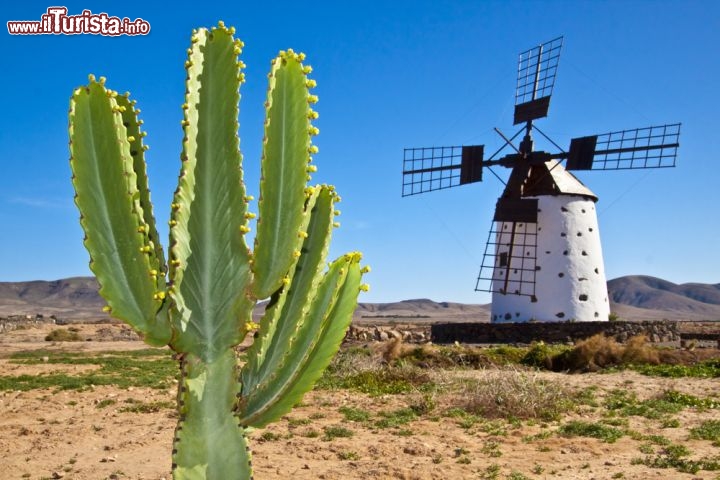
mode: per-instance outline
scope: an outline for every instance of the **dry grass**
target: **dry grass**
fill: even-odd
[[[380,345],[381,353],[383,361],[388,364],[398,359],[402,355],[403,351],[403,345],[402,338],[396,337]]]
[[[718,352],[713,349],[700,349],[692,351],[658,347],[651,345],[645,336],[638,336],[630,338],[625,344],[619,343],[613,338],[598,334],[585,340],[577,342],[573,349],[554,356],[549,361],[552,370],[559,371],[584,372],[592,372],[614,367],[620,367],[632,365],[693,365],[708,359],[716,358]]]
[[[432,369],[453,368],[457,367],[466,368],[482,368],[491,367],[499,363],[492,356],[496,354],[490,349],[458,344],[447,346],[442,346],[427,344],[422,346],[412,345],[403,345],[398,354],[398,360],[409,362],[422,368],[427,369]],[[500,363],[513,363],[505,361]]]
[[[630,364],[649,364],[656,365],[661,363],[660,352],[649,344],[645,336],[637,336],[632,338],[625,344],[621,344],[612,338],[606,337],[600,333],[585,340],[578,342],[573,349],[552,359],[553,370],[586,371],[598,371],[605,368]]]
[[[337,354],[317,384],[317,388],[334,389],[344,388],[362,392],[374,396],[393,394],[407,393],[422,389],[431,389],[434,383],[428,372],[414,365],[404,362],[394,362],[388,363],[384,358],[390,358],[393,348],[402,343],[389,342],[372,348],[358,347],[343,349]]]
[[[502,418],[556,420],[572,406],[571,394],[561,384],[541,379],[535,373],[523,371],[513,368],[505,368],[496,370],[487,370],[481,378],[463,382],[461,390],[453,402],[456,406],[468,412],[488,418]]]
[[[381,370],[384,366],[394,374],[401,370],[403,375],[408,373],[417,374],[418,370],[431,371],[435,369],[480,369],[519,365],[554,371],[579,373],[600,371],[605,369],[620,368],[648,369],[699,365],[706,361],[720,357],[719,350],[706,348],[691,350],[659,347],[652,344],[643,336],[635,336],[623,344],[610,337],[599,334],[578,342],[572,347],[566,345],[548,344],[537,342],[528,347],[504,345],[500,346],[482,347],[458,344],[450,345],[415,345],[403,343],[401,339],[394,338],[382,343],[372,343],[342,351],[332,364],[344,372],[353,371]],[[690,375],[686,372],[680,372],[677,376]],[[706,375],[714,376],[712,371]]]

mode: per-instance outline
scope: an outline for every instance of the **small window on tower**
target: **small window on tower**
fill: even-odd
[[[499,255],[499,267],[507,267],[508,265],[508,253],[506,252],[501,252]]]

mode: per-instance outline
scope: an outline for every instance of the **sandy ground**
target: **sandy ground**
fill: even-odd
[[[528,441],[525,437],[558,428],[559,423],[542,424],[524,421],[518,428],[502,422],[506,434],[479,426],[464,430],[454,418],[426,415],[399,428],[379,429],[346,420],[338,410],[341,406],[360,408],[374,413],[408,407],[407,396],[372,397],[347,391],[314,391],[307,395],[302,405],[277,423],[251,434],[255,479],[486,479],[494,467],[499,472],[496,478],[561,479],[718,479],[720,471],[689,474],[630,463],[643,455],[638,449],[642,442],[626,436],[611,444],[584,437],[566,438],[555,434],[540,440]],[[171,479],[169,454],[176,417],[171,407],[155,413],[123,413],[118,410],[129,400],[174,402],[174,392],[140,388],[96,387],[83,392],[46,390],[0,391],[0,479],[41,479],[60,478],[80,480],[120,479],[167,480]],[[617,388],[635,391],[640,398],[649,398],[671,389],[701,397],[720,398],[720,382],[716,379],[686,379],[674,380],[648,377],[633,373],[568,375],[545,372],[537,374],[572,388],[598,386],[598,395]],[[11,352],[44,348],[93,351],[145,348],[141,342],[124,341],[118,342],[96,341],[50,345],[42,340],[48,329],[41,328],[7,333],[0,340],[0,375],[40,374],[58,371],[73,375],[94,366],[82,365],[17,365],[6,358]],[[720,411],[688,408],[675,416],[680,422],[679,428],[660,428],[659,424],[641,417],[628,417],[628,427],[645,435],[662,435],[689,448],[692,458],[707,457],[720,458],[720,450],[708,441],[688,439],[688,429],[708,419],[720,419]],[[577,419],[594,422],[601,419],[601,410],[587,407],[568,414],[561,422]],[[340,425],[355,433],[351,438],[323,439],[323,427]],[[439,372],[443,375],[483,376],[489,371]],[[83,326],[81,333],[92,338],[98,326]],[[110,398],[117,403],[100,409],[98,403]]]

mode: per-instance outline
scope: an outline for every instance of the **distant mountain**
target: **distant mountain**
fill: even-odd
[[[355,319],[359,321],[388,320],[396,320],[402,322],[403,320],[424,321],[489,321],[490,315],[490,305],[468,304],[449,302],[436,302],[429,299],[414,299],[388,303],[360,303],[355,313]]]
[[[59,317],[68,318],[104,318],[108,316],[101,311],[105,303],[98,293],[98,284],[94,277],[74,277],[52,281],[6,282],[0,282],[0,315],[27,314],[42,314],[47,315],[54,314]]]
[[[611,301],[614,305],[635,307],[637,309],[654,310],[664,312],[666,318],[674,318],[683,317],[689,319],[697,319],[720,320],[720,284],[687,283],[678,285],[668,281],[648,276],[626,276],[608,281],[608,289]]]
[[[623,319],[642,320],[674,319],[685,320],[720,320],[720,284],[689,283],[678,285],[662,279],[646,276],[627,276],[608,281],[608,287],[611,303],[611,310]],[[98,285],[94,277],[75,277],[52,281],[0,282],[0,316],[20,314],[52,314],[65,319],[97,319],[108,318],[101,310],[105,303],[97,293]],[[436,302],[429,299],[414,299],[388,303],[360,303],[355,313],[356,320],[368,322],[396,320],[431,321],[489,321],[490,305],[466,304],[447,302]]]
[[[709,284],[689,283],[679,285],[662,279],[648,276],[627,276],[608,281],[608,289],[614,302],[645,308],[676,308],[680,305],[690,308],[697,303],[716,305],[720,305],[720,284],[713,285]]]

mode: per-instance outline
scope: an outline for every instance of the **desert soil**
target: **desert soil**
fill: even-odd
[[[409,406],[407,395],[372,397],[355,392],[316,390],[307,395],[302,404],[279,422],[251,434],[255,479],[455,479],[488,478],[494,467],[498,473],[495,478],[562,479],[718,479],[720,472],[703,471],[693,474],[632,464],[632,459],[645,456],[637,449],[642,442],[623,436],[615,444],[584,437],[566,438],[556,434],[531,442],[523,437],[558,428],[559,424],[574,419],[594,422],[602,419],[602,411],[588,408],[569,413],[559,422],[522,422],[518,427],[503,422],[504,434],[485,428],[461,428],[455,418],[422,416],[398,429],[377,429],[346,420],[338,410],[342,406],[360,408],[376,414]],[[79,480],[121,479],[166,480],[171,479],[169,457],[176,418],[171,407],[152,413],[121,413],[119,408],[129,400],[174,402],[174,391],[101,386],[84,391],[57,391],[53,389],[0,392],[0,479],[40,479],[61,478]],[[0,336],[0,375],[35,375],[53,371],[72,375],[94,366],[82,365],[18,365],[7,358],[11,352],[46,349],[94,352],[112,350],[123,351],[145,347],[140,341],[96,341],[98,326],[81,325],[81,333],[96,339],[88,342],[50,344],[42,340],[51,326],[10,332]],[[576,389],[597,385],[599,396],[616,388],[634,391],[642,400],[671,390],[720,400],[720,382],[716,379],[662,379],[626,371],[621,373],[572,375],[544,372],[536,374]],[[689,440],[689,429],[705,420],[720,418],[719,411],[687,408],[675,416],[681,423],[678,428],[662,428],[642,417],[628,417],[628,427],[645,435],[657,434],[688,447],[693,458],[720,456],[720,449],[707,440]],[[327,426],[342,426],[354,432],[351,438],[323,439],[322,431]],[[491,370],[439,371],[440,376],[460,375],[478,377],[489,374]],[[99,403],[109,399],[117,403],[98,409]]]

